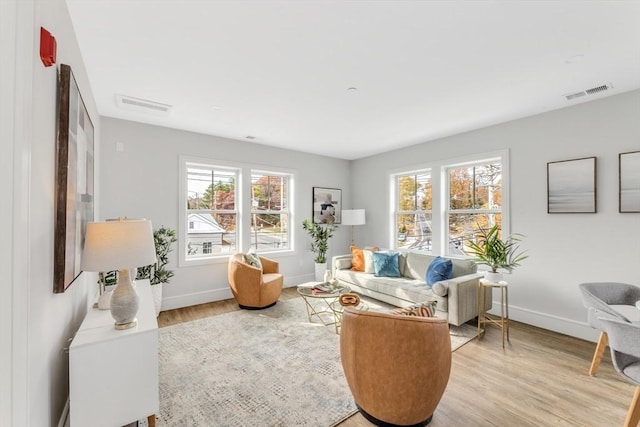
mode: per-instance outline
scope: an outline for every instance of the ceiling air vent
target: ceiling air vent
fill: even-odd
[[[569,94],[564,95],[567,100],[573,100],[582,97],[586,95],[593,95],[600,94],[614,87],[610,84],[602,85],[581,91]]]
[[[115,95],[118,107],[129,110],[160,115],[168,115],[171,110],[172,106],[170,105],[147,100],[124,95]]]

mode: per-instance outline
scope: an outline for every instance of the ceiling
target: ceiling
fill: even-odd
[[[98,110],[101,115],[347,159],[355,159],[407,146],[640,88],[640,1],[364,1],[343,1],[67,0]],[[172,106],[166,115],[154,109],[118,107],[117,94]],[[610,88],[567,101],[566,95],[605,85]]]

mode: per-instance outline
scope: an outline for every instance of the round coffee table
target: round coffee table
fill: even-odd
[[[305,302],[309,322],[314,323],[320,323],[326,326],[334,325],[337,334],[339,331],[339,325],[342,308],[338,301],[339,296],[344,293],[350,292],[350,287],[343,285],[339,285],[330,291],[320,292],[315,291],[314,286],[318,285],[322,282],[311,282],[297,286],[297,291],[302,297]]]

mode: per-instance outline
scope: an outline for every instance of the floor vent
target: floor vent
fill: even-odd
[[[172,106],[167,104],[160,103],[148,100],[118,94],[116,97],[116,102],[118,107],[129,110],[163,115],[167,115],[170,113]]]
[[[566,99],[570,101],[587,95],[594,95],[602,93],[614,87],[610,84],[606,84],[602,85],[581,91],[569,94],[564,95]]]

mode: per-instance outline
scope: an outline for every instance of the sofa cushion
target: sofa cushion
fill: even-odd
[[[379,251],[373,253],[374,266],[375,270],[374,275],[377,277],[401,277],[399,269],[398,260],[399,252],[385,252]]]
[[[339,270],[347,269],[351,269],[352,264],[351,263],[351,259],[349,258],[340,258],[342,259],[337,259],[336,262],[335,268]]]
[[[447,259],[437,256],[429,265],[426,271],[425,280],[428,286],[432,286],[434,283],[451,278],[453,273],[453,264],[451,260]]]
[[[404,276],[409,277],[416,279],[425,280],[425,275],[428,267],[435,257],[424,253],[411,252],[407,252],[406,257],[406,265],[404,273]]]
[[[352,256],[351,265],[351,269],[355,271],[364,271],[365,267],[363,249],[359,247],[352,245],[350,249]]]

